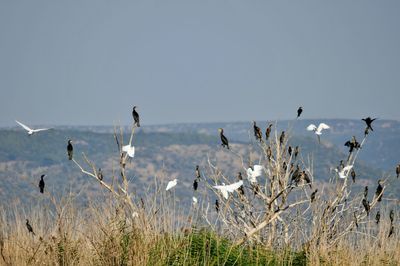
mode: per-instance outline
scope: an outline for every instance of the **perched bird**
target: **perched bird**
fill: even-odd
[[[346,179],[350,171],[353,167],[353,165],[348,165],[344,167],[342,167],[344,168],[339,171],[338,169],[334,169],[338,174],[340,178],[344,179],[345,177]]]
[[[199,165],[196,165],[196,167],[195,174],[197,179],[200,179],[201,177],[200,170],[199,169]]]
[[[218,199],[216,199],[215,203],[215,207],[217,214],[219,211],[219,206],[220,208],[219,203]]]
[[[30,224],[28,219],[26,219],[26,226],[28,230],[28,232],[33,234],[34,236],[35,234],[31,225]]]
[[[391,224],[393,224],[394,218],[394,211],[392,210],[390,210],[390,212],[389,216]]]
[[[228,147],[226,148],[229,149],[229,146],[228,139],[225,137],[224,132],[222,128],[219,128],[220,137],[222,144],[220,144],[224,147]]]
[[[68,156],[69,160],[72,160],[73,156],[73,150],[72,141],[70,140],[68,140],[67,151]]]
[[[311,203],[315,200],[316,195],[318,191],[318,189],[315,189],[314,193],[313,191],[310,197]]]
[[[296,146],[294,150],[294,155],[295,159],[296,159],[298,155],[300,150],[299,146]]]
[[[137,106],[133,106],[132,114],[134,121],[134,125],[137,125],[135,126],[140,127],[140,121],[138,112],[136,110]]]
[[[243,180],[242,173],[240,172],[238,172],[238,177],[237,175],[238,180]]]
[[[98,178],[101,182],[103,179],[103,174],[101,168],[99,168],[97,175]]]
[[[43,173],[41,176],[41,180],[39,182],[38,186],[40,190],[40,194],[41,192],[43,195],[44,191],[45,185],[44,179],[43,179],[45,175]]]
[[[257,179],[256,178],[262,175],[263,166],[259,165],[254,165],[253,167],[249,167],[246,171],[248,180],[252,183],[256,183],[257,181]]]
[[[350,174],[351,174],[352,179],[353,183],[355,183],[356,175],[356,173],[354,169],[352,169]]]
[[[376,118],[372,119],[371,117],[368,117],[366,118],[361,119],[366,123],[367,127],[368,130],[369,128],[372,132],[373,130],[372,125],[371,127],[372,122],[376,120]]]
[[[299,165],[297,163],[296,167],[297,168],[293,171],[291,179],[291,184],[295,183],[297,185],[299,182],[301,178],[301,173]]]
[[[303,111],[302,107],[299,107],[297,111],[297,118],[299,118]]]
[[[193,196],[192,199],[193,205],[197,205],[198,201],[196,197]]]
[[[318,127],[316,125],[312,124],[310,124],[307,128],[308,131],[312,131],[317,135],[319,143],[320,141],[320,135],[322,135],[322,130],[328,129],[330,128],[327,124],[323,123],[320,123]]]
[[[254,133],[256,140],[257,140],[261,142],[262,140],[262,132],[260,128],[256,125],[256,121],[253,121],[253,127]]]
[[[168,182],[166,189],[166,191],[170,190],[171,189],[177,185],[177,181],[179,180],[175,179],[173,180]]]
[[[354,135],[351,140],[346,142],[344,145],[345,146],[349,147],[349,153],[353,152],[354,149],[358,149],[362,147],[361,146],[360,144],[356,139]]]
[[[222,183],[224,185],[213,186],[216,189],[220,190],[222,194],[225,199],[228,199],[229,196],[228,193],[232,193],[236,190],[243,185],[243,181],[241,180],[237,182],[229,185],[225,185],[226,184]]]
[[[367,214],[368,216],[370,211],[370,207],[369,203],[365,197],[362,201],[362,203]]]
[[[380,202],[382,199],[383,191],[383,187],[381,183],[383,181],[379,180],[378,181],[378,186],[376,190],[375,195],[377,197],[377,201]]]
[[[368,186],[365,186],[364,191],[364,198],[367,198],[368,194]]]
[[[128,144],[129,145],[126,145],[122,146],[122,151],[127,153],[130,158],[133,158],[135,154],[135,148],[132,144],[132,146]]]
[[[308,183],[311,189],[312,187],[311,180],[307,173],[303,170],[300,175],[301,175],[301,179],[305,181],[306,181],[307,185]]]
[[[396,168],[396,175],[398,179],[400,175],[400,164],[398,164]]]
[[[198,178],[194,179],[193,186],[193,190],[196,191],[197,191],[198,186],[198,182],[197,179]]]
[[[282,131],[279,139],[280,143],[280,145],[282,145],[285,139],[285,131]]]
[[[266,140],[268,140],[271,132],[271,128],[273,124],[270,123],[266,129],[266,134],[265,132],[266,138]]]
[[[26,130],[29,136],[33,135],[33,134],[41,131],[45,131],[50,129],[52,128],[44,128],[36,129],[32,129],[20,122],[16,120],[15,119],[16,123],[17,123]]]
[[[288,148],[288,153],[290,157],[292,154],[292,148],[290,145]]]
[[[379,224],[380,220],[380,211],[378,210],[375,217],[376,224]]]
[[[267,149],[267,157],[269,161],[271,160],[272,156],[272,150],[270,146],[268,146]]]

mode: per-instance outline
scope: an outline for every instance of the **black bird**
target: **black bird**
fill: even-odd
[[[201,178],[200,169],[199,170],[199,165],[196,165],[196,171],[195,169],[196,178],[199,179]]]
[[[72,160],[73,156],[73,150],[72,141],[70,140],[68,140],[67,151],[68,156],[69,160]]]
[[[371,117],[368,117],[366,118],[361,119],[366,123],[367,127],[368,130],[369,128],[372,132],[373,130],[372,125],[371,127],[372,122],[376,120],[376,118],[372,119]]]
[[[394,227],[392,224],[389,232],[388,237],[389,238],[390,238],[394,232]]]
[[[134,120],[134,125],[137,125],[135,126],[140,127],[140,121],[138,112],[136,110],[137,106],[134,106],[132,111],[132,115]]]
[[[40,193],[44,194],[42,193],[44,193],[45,184],[44,179],[43,179],[45,175],[43,173],[41,176],[41,180],[39,182],[38,186],[40,189]]]
[[[103,180],[103,176],[101,168],[99,168],[97,175],[98,178],[101,182]]]
[[[364,198],[367,198],[368,194],[368,186],[365,186],[364,193]]]
[[[290,145],[288,148],[288,153],[290,157],[292,154],[292,148]]]
[[[28,230],[28,232],[33,234],[34,236],[35,234],[31,225],[30,224],[28,219],[26,219],[26,226]]]
[[[362,147],[361,146],[360,144],[356,139],[354,135],[351,140],[346,142],[344,145],[348,147],[349,147],[349,153],[353,152],[354,149],[358,149]]]
[[[380,211],[377,211],[375,218],[377,224],[379,224],[380,220]]]
[[[219,211],[219,203],[218,199],[216,199],[215,203],[215,207],[217,214]]]
[[[300,180],[301,176],[300,168],[299,165],[296,165],[296,168],[292,174],[291,180],[291,184],[294,183],[297,185]]]
[[[383,191],[383,187],[381,183],[381,180],[378,180],[378,186],[376,190],[375,195],[377,197],[377,201],[380,202],[382,199]]]
[[[224,132],[222,128],[219,128],[220,136],[222,143],[221,145],[224,147],[228,147],[226,148],[229,149],[229,146],[228,139],[225,137]]]
[[[294,151],[294,155],[295,159],[297,158],[299,151],[299,146],[296,146]]]
[[[353,183],[355,183],[356,173],[354,169],[352,169],[350,174],[351,174],[352,179]]]
[[[238,172],[238,176],[236,177],[240,180],[244,180],[243,179],[241,172]]]
[[[394,212],[395,211],[391,210],[389,216],[391,224],[393,224],[394,218]]]
[[[400,164],[398,164],[396,168],[396,175],[398,179],[400,175]]]
[[[271,132],[271,128],[273,124],[270,123],[268,127],[266,129],[266,134],[265,132],[266,138],[266,140],[268,140]]]
[[[365,197],[362,201],[362,203],[366,212],[367,212],[367,215],[369,215],[370,210],[370,206],[368,201],[367,201]]]
[[[254,133],[256,140],[260,141],[261,143],[262,139],[262,133],[261,129],[257,126],[255,121],[253,121],[253,125]]]
[[[314,193],[313,191],[310,197],[311,203],[315,200],[316,195],[318,191],[318,189],[315,189]]]
[[[304,170],[303,170],[301,174],[301,178],[307,182],[307,185],[308,183],[311,189],[312,187],[311,180],[310,178]]]
[[[303,111],[302,107],[299,107],[297,111],[297,117],[298,119]]]
[[[285,139],[285,131],[282,131],[279,139],[280,143],[280,145],[282,145]]]
[[[197,191],[198,186],[198,182],[197,179],[198,178],[194,179],[193,186],[194,191]]]
[[[269,161],[271,160],[272,156],[272,150],[270,146],[268,146],[267,149],[267,157]]]

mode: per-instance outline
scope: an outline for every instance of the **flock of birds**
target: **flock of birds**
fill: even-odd
[[[231,184],[214,185],[213,188],[219,191],[225,199],[229,199],[229,194],[238,191],[243,195],[243,177],[239,171],[238,176],[239,181]],[[298,165],[294,168],[292,164],[291,176],[292,174],[291,183],[296,185],[302,180],[306,181],[312,188],[310,179],[305,170],[301,170]],[[340,161],[339,167],[334,169],[340,178],[345,179],[350,174],[354,183],[356,175],[352,165],[344,165],[344,161]],[[264,167],[261,165],[253,165],[246,170],[247,178],[249,182],[253,185],[257,183],[257,178],[262,175]],[[330,129],[330,126],[321,122],[318,126],[311,124],[305,128],[309,131],[312,131],[317,136],[319,144],[321,142],[320,138],[324,130]],[[16,123],[26,130],[29,136],[44,131],[52,129],[53,128],[42,128],[34,129],[16,120]],[[347,141],[344,145],[349,148],[349,155],[355,150],[362,148],[360,144],[356,139],[354,135],[351,140]],[[253,121],[254,136],[257,141],[263,142],[263,134],[261,129],[257,125],[255,121]],[[222,147],[230,149],[228,138],[224,134],[223,128],[218,128]],[[135,156],[135,147],[130,144],[122,146],[122,151],[132,158]],[[377,118],[366,117],[368,118],[361,119],[367,124],[364,132],[366,136],[370,130],[373,131],[372,124]],[[193,190],[196,191],[201,177],[199,166],[197,165],[195,170],[196,176],[193,182]],[[368,191],[367,185],[364,191],[364,197],[362,201],[365,210],[369,215],[370,207],[367,199]],[[132,116],[134,120],[134,126],[140,127],[140,117],[134,105],[132,112]],[[67,156],[69,160],[73,160],[73,153],[74,149],[70,138],[67,143]],[[383,192],[382,180],[378,180],[378,186],[375,194],[379,201],[381,201]],[[45,185],[44,176],[46,175],[42,174],[38,185],[40,193],[44,193]],[[168,182],[165,190],[168,191],[174,188],[178,183],[178,178]],[[293,148],[289,145],[288,150],[289,155],[297,156],[299,152],[299,146]],[[273,124],[269,124],[265,131],[265,136],[266,142],[269,138]],[[394,215],[393,210],[390,212],[391,228],[389,236],[393,235],[393,223]],[[285,131],[282,131],[279,138],[280,146],[285,142]],[[28,219],[26,219],[26,227],[30,233],[35,234],[31,225]],[[310,199],[312,203],[314,199],[318,190],[317,189],[311,193]],[[297,119],[302,115],[303,108],[299,107],[297,111]],[[100,168],[97,174],[100,181],[104,178]],[[396,168],[396,173],[397,179],[400,175],[400,163]],[[272,155],[272,150],[268,146],[267,153],[269,159]],[[215,209],[219,213],[219,202],[217,198],[215,205]],[[380,212],[378,211],[375,218],[378,224],[380,220]],[[197,198],[193,196],[192,200],[194,205],[198,203]]]

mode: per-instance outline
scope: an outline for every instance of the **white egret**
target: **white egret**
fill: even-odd
[[[197,205],[198,201],[196,197],[192,196],[194,197],[192,197],[193,205]]]
[[[122,151],[127,153],[129,157],[133,158],[135,154],[135,147],[130,145],[126,145],[122,147]]]
[[[33,135],[33,134],[41,131],[45,131],[50,129],[52,128],[44,128],[36,129],[32,129],[20,122],[16,120],[15,119],[16,123],[17,123],[27,131],[28,135]]]
[[[171,189],[177,185],[177,181],[179,180],[175,179],[173,180],[168,182],[166,189],[166,191],[170,190]]]
[[[216,189],[220,190],[222,194],[225,199],[228,199],[228,192],[232,193],[233,192],[239,188],[243,185],[243,181],[241,180],[237,182],[229,185],[225,185],[223,182],[223,185],[216,186],[212,186]]]
[[[263,166],[259,165],[254,165],[253,168],[248,168],[246,172],[247,174],[248,180],[252,183],[256,183],[257,181],[257,179],[256,178],[262,175]]]
[[[326,124],[324,123],[320,123],[318,127],[315,125],[314,124],[310,124],[307,128],[308,131],[314,131],[314,132],[317,136],[318,138],[319,143],[320,141],[320,135],[322,135],[322,130],[331,128]]]
[[[353,167],[353,165],[349,165],[345,166],[340,172],[337,168],[333,169],[338,173],[339,177],[343,179],[347,177],[348,176],[350,172]]]

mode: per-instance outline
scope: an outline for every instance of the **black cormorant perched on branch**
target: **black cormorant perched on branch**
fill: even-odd
[[[376,223],[379,224],[380,220],[380,211],[378,210],[375,217]]]
[[[314,193],[313,191],[310,197],[311,203],[315,200],[316,195],[318,191],[318,189],[315,189]]]
[[[368,130],[369,128],[372,132],[373,130],[372,125],[371,127],[372,122],[376,120],[376,118],[372,119],[371,117],[368,117],[366,118],[361,119],[366,123],[367,127]]]
[[[200,179],[201,177],[199,166],[200,165],[196,165],[196,167],[195,174],[197,179]]]
[[[215,207],[217,214],[219,211],[219,203],[218,199],[216,199],[215,203]]]
[[[381,183],[381,180],[378,180],[378,186],[376,190],[375,195],[377,197],[377,201],[380,202],[382,199],[383,191],[383,187]]]
[[[97,175],[98,178],[101,182],[103,179],[103,174],[101,168],[99,168]]]
[[[33,234],[34,236],[35,234],[31,225],[30,224],[28,219],[26,219],[26,226],[28,230],[28,232]]]
[[[221,128],[219,128],[219,131],[222,144],[220,144],[224,147],[228,147],[226,148],[229,149],[229,144],[228,140],[225,136],[224,134],[224,130]]]
[[[298,119],[303,111],[302,107],[299,107],[297,111],[297,117]]]
[[[41,180],[39,182],[38,186],[40,190],[40,193],[44,194],[42,193],[44,193],[45,183],[43,179],[45,175],[43,173],[41,176]]]
[[[268,127],[267,126],[265,134],[266,136],[266,140],[268,140],[271,132],[271,128],[273,124],[270,123]]]
[[[193,184],[193,190],[196,191],[197,191],[198,186],[198,182],[197,179],[198,178],[194,179]]]
[[[355,173],[354,167],[351,171],[351,174],[350,172],[352,179],[353,183],[355,183],[356,175],[356,171]]]
[[[282,131],[279,139],[280,143],[281,146],[284,142],[285,138],[285,131]]]
[[[68,156],[69,160],[72,160],[73,156],[73,150],[72,141],[70,140],[68,140],[67,151]]]
[[[262,132],[260,128],[256,125],[256,121],[253,121],[253,125],[254,133],[256,140],[260,141],[261,143],[262,139]]]
[[[400,175],[400,164],[398,164],[396,168],[396,175],[398,179]]]
[[[349,147],[349,153],[352,153],[354,149],[358,149],[362,147],[361,146],[360,144],[356,139],[354,135],[351,140],[346,142],[344,145],[348,147]]]
[[[138,112],[136,110],[137,106],[134,106],[132,111],[132,115],[134,119],[134,123],[135,121],[134,125],[137,125],[135,126],[140,127],[140,123],[139,116]]]
[[[362,201],[362,203],[367,214],[368,216],[370,211],[370,207],[369,203],[365,197]]]

